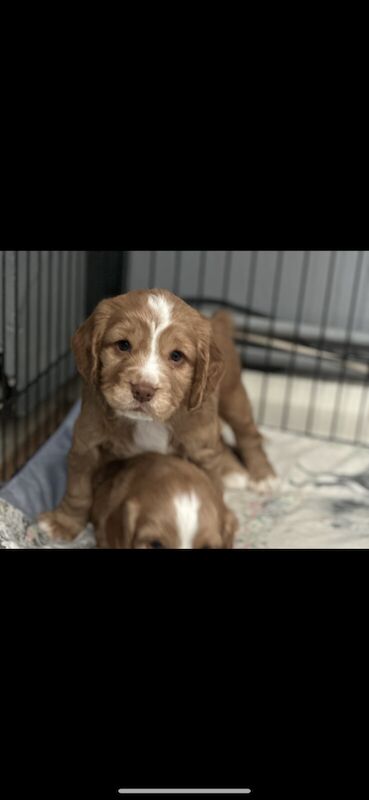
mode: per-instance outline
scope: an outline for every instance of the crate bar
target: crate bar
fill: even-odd
[[[356,263],[350,300],[346,329],[346,336],[342,358],[341,368],[338,380],[334,406],[330,430],[330,439],[334,439],[337,432],[337,427],[341,409],[341,404],[344,380],[346,376],[347,368],[347,363],[356,309],[363,264],[364,255],[364,251],[359,251]]]
[[[286,371],[286,386],[283,404],[283,410],[281,422],[281,429],[288,428],[289,417],[291,405],[291,397],[294,379],[296,371],[296,361],[298,349],[298,342],[300,338],[300,332],[302,316],[304,308],[307,283],[310,268],[311,258],[311,251],[305,251],[303,256],[302,267],[294,326],[293,335],[293,342],[289,362]]]
[[[332,295],[332,289],[335,272],[337,256],[337,251],[332,251],[328,268],[322,310],[319,337],[317,347],[318,351],[323,351],[326,339],[326,332]],[[313,435],[314,420],[315,414],[318,383],[321,374],[322,366],[322,352],[316,358],[316,368],[313,375],[310,396],[309,406],[306,419],[305,432],[306,435]]]
[[[205,275],[206,271],[207,251],[200,251],[200,255],[198,276],[197,295],[200,300],[204,299]]]
[[[265,412],[269,383],[269,372],[272,349],[272,344],[275,327],[275,323],[279,301],[280,291],[284,261],[284,251],[278,251],[277,256],[273,283],[271,307],[269,316],[270,322],[268,332],[268,345],[266,349],[265,357],[263,367],[263,374],[259,405],[259,418],[261,423],[264,423]]]
[[[254,295],[256,278],[256,271],[258,259],[258,251],[252,251],[251,253],[250,270],[248,278],[245,302],[245,307],[240,306],[228,303],[227,305],[235,311],[239,311],[244,314],[245,322],[245,327],[248,333],[250,330],[250,316],[252,313],[252,304]],[[247,366],[245,357],[248,347],[247,343],[242,346],[242,360],[243,366]]]
[[[225,258],[223,276],[222,298],[223,302],[228,302],[229,298],[229,290],[231,274],[232,264],[232,258],[233,254],[232,251],[226,251]]]
[[[73,304],[75,301],[74,293],[72,288],[73,282],[72,270],[73,268],[73,251],[66,251],[66,259],[64,281],[64,327],[65,341],[63,346],[69,347],[71,338],[70,329],[71,318],[73,318]],[[64,374],[63,379],[63,402],[64,412],[66,413],[69,404],[68,399],[69,364],[70,360],[70,352],[69,348],[64,359],[63,370]]]
[[[41,306],[42,300],[42,289],[41,285],[42,275],[42,271],[41,267],[42,263],[42,251],[37,251],[36,294],[37,294],[36,311],[35,309],[36,317],[36,373],[37,377],[36,388],[35,427],[35,432],[37,436],[37,440],[35,439],[36,448],[40,447],[39,435],[41,434],[40,423],[40,416],[41,410],[40,399],[41,395],[40,390],[41,356],[41,318],[42,310]]]
[[[156,272],[157,256],[157,252],[155,251],[151,251],[150,256],[149,277],[148,284],[148,288],[152,289],[157,287],[156,286]]]
[[[47,410],[45,432],[45,440],[51,433],[52,426],[51,422],[52,402],[52,390],[53,378],[51,366],[52,356],[52,277],[53,251],[48,251],[47,264],[47,317],[46,321],[47,327],[47,363],[48,367],[46,375],[47,375],[46,392],[47,406]]]
[[[2,456],[2,464],[1,481],[5,482],[6,478],[5,472],[6,456],[6,443],[5,420],[6,398],[6,387],[5,364],[5,348],[6,326],[5,316],[6,310],[6,251],[2,251],[2,256],[2,400],[1,417],[2,439],[2,446],[1,450]]]
[[[179,294],[180,280],[181,273],[182,255],[182,251],[175,251],[175,259],[174,274],[173,289],[173,293],[177,295]]]
[[[56,375],[55,398],[54,421],[54,430],[59,423],[60,397],[59,389],[61,384],[61,357],[60,359],[62,348],[62,317],[61,313],[62,309],[63,273],[64,264],[63,251],[57,251],[58,255],[57,262],[57,270],[56,281],[58,289],[57,294],[56,315],[55,313],[56,327],[56,350],[57,362]]]
[[[25,381],[26,388],[25,397],[25,449],[27,461],[30,457],[29,438],[29,429],[30,402],[29,390],[30,376],[29,372],[30,360],[30,346],[31,342],[30,311],[31,298],[30,277],[30,273],[31,269],[30,264],[30,251],[26,251],[26,286],[25,309],[25,321],[26,343]]]
[[[15,383],[14,402],[11,406],[14,418],[13,439],[13,472],[16,472],[18,468],[18,456],[19,434],[19,420],[17,414],[18,379],[19,350],[19,337],[18,314],[18,306],[19,302],[18,293],[18,283],[19,251],[15,251],[14,272],[14,312],[15,346],[15,362],[14,375]]]

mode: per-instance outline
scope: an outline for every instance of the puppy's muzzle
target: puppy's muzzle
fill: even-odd
[[[145,383],[138,384],[134,384],[131,389],[133,397],[137,402],[142,403],[149,402],[153,397],[155,393],[156,389],[149,384]]]

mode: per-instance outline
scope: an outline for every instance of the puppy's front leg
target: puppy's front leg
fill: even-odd
[[[41,514],[38,518],[39,527],[54,538],[70,540],[76,537],[87,524],[92,504],[92,480],[99,461],[99,452],[97,447],[89,449],[82,449],[74,443],[68,457],[68,466],[67,489],[63,499],[57,508],[53,511]]]

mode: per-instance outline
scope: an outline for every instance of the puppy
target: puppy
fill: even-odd
[[[219,312],[210,321],[167,290],[138,290],[100,302],[91,316],[79,328],[71,341],[78,369],[84,381],[81,413],[76,422],[68,464],[67,491],[58,508],[39,517],[39,526],[53,537],[71,539],[87,525],[92,505],[92,479],[97,470],[112,460],[124,459],[149,451],[177,455],[186,458],[207,472],[221,492],[221,464],[224,448],[221,436],[220,416],[233,428],[246,482],[246,470],[249,478],[265,487],[265,481],[275,474],[262,449],[261,437],[254,423],[250,403],[241,382],[240,362],[232,340],[231,322],[224,312]],[[236,476],[239,482],[241,468]]]
[[[94,481],[96,487],[91,515],[94,524],[98,547],[111,548],[155,549],[159,548],[186,549],[212,549],[231,548],[238,524],[233,512],[227,509],[221,497],[205,472],[184,459],[155,453],[148,453],[106,466]]]

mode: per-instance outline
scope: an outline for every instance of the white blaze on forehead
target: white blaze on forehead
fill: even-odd
[[[158,345],[158,341],[161,334],[171,323],[171,314],[172,304],[162,295],[150,295],[148,299],[148,304],[150,311],[154,312],[154,318],[150,322],[151,334],[150,349],[149,354],[144,363],[141,370],[141,378],[150,382],[154,387],[158,385],[160,377],[160,361]]]
[[[198,531],[199,523],[199,514],[200,500],[194,491],[188,494],[179,494],[175,496],[173,501],[175,507],[177,531],[180,542],[180,549],[191,549],[193,544],[193,539]]]

